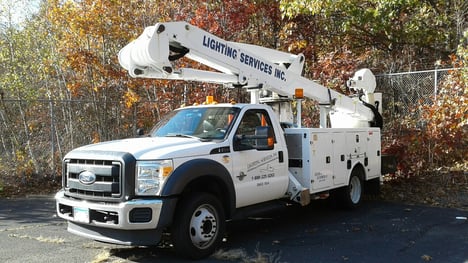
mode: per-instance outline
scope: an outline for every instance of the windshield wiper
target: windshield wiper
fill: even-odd
[[[178,133],[170,133],[164,136],[167,137],[179,137],[195,139],[199,140],[203,142],[207,141],[211,141],[211,139],[202,138],[195,136],[186,134]]]

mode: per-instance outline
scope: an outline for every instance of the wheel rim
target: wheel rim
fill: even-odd
[[[361,191],[362,191],[361,187],[361,183],[360,179],[356,176],[353,176],[351,179],[349,187],[350,187],[350,197],[351,201],[355,204],[359,203],[361,196]]]
[[[191,219],[190,223],[189,234],[193,245],[200,249],[206,248],[210,246],[215,239],[218,231],[217,214],[214,208],[210,205],[205,204],[197,208],[194,212]]]

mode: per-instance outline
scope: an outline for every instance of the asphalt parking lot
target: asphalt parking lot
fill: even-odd
[[[379,201],[366,201],[358,210],[346,211],[335,208],[324,202],[318,202],[304,208],[291,207],[272,212],[263,216],[228,223],[226,240],[217,254],[200,262],[400,262],[443,262],[468,263],[468,211],[462,210],[409,205]],[[0,199],[0,262],[135,262],[186,262],[167,245],[156,248],[141,248],[117,246],[97,242],[69,234],[66,230],[66,223],[55,215],[55,203],[52,196],[33,196],[25,198]]]

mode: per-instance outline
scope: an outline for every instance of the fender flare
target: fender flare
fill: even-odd
[[[212,180],[221,185],[223,188],[218,190],[229,198],[228,200],[223,202],[228,210],[227,213],[232,214],[235,209],[236,197],[234,185],[230,173],[222,164],[210,159],[193,159],[195,160],[190,160],[177,167],[169,177],[165,183],[160,196],[173,196],[182,194],[188,185],[192,182],[203,177],[208,177]]]
[[[359,169],[361,173],[361,179],[362,181],[366,181],[367,175],[366,168],[365,170],[365,165],[360,161],[356,161],[353,165],[352,163],[352,167],[349,171],[348,178],[347,177],[348,182],[351,176],[351,175],[355,169]]]

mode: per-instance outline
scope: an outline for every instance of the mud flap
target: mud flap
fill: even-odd
[[[302,206],[305,206],[309,204],[311,200],[310,197],[309,189],[306,188],[302,186],[298,180],[290,173],[289,172],[289,176],[288,195],[289,195],[291,200],[298,203]]]

